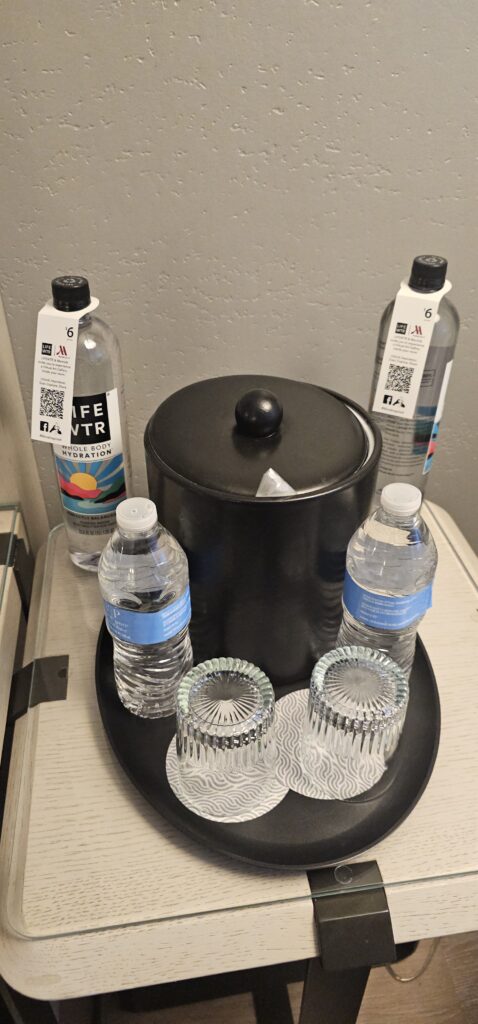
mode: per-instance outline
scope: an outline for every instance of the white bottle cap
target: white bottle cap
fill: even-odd
[[[381,505],[385,511],[398,516],[408,516],[412,515],[418,511],[422,502],[422,494],[418,487],[406,483],[394,483],[384,486],[381,496]]]
[[[147,498],[139,497],[125,499],[118,506],[116,510],[116,519],[119,528],[129,532],[138,533],[150,530],[154,527],[158,520],[156,507],[153,501]]]

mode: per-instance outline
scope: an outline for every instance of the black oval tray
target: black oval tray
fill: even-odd
[[[130,714],[122,705],[117,695],[114,681],[111,640],[103,622],[98,641],[96,660],[96,682],[98,702],[105,730],[117,759],[135,786],[163,817],[189,836],[217,851],[260,866],[307,870],[332,864],[353,856],[374,845],[397,827],[411,811],[427,785],[437,753],[440,729],[440,709],[438,693],[432,669],[423,645],[418,641],[415,661],[410,681],[410,701],[400,745],[385,774],[378,784],[366,793],[347,801],[329,801],[313,800],[290,791],[275,808],[263,816],[244,823],[223,823],[207,820],[191,812],[176,798],[169,785],[166,773],[166,753],[175,729],[175,718],[148,720]],[[277,698],[306,685],[301,683],[275,691]]]

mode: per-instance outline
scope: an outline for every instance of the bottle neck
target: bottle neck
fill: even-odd
[[[410,515],[399,515],[391,513],[380,506],[376,514],[376,519],[381,523],[388,526],[400,529],[405,529],[409,530],[418,526],[421,520],[420,510]]]
[[[157,521],[154,526],[147,530],[141,530],[140,532],[133,530],[128,530],[121,526],[116,527],[121,536],[129,541],[148,541],[154,538],[159,533],[159,524]]]
[[[91,313],[85,313],[80,319],[78,323],[78,329],[82,329],[89,326],[91,322]]]

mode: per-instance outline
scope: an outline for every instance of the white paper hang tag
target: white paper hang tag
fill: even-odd
[[[413,419],[419,392],[432,335],[437,318],[441,299],[453,287],[448,279],[439,291],[428,294],[411,289],[406,282],[402,282],[395,301],[373,404],[372,411],[405,419]]]
[[[88,306],[78,311],[67,312],[54,308],[52,300],[48,301],[38,314],[35,352],[31,428],[31,436],[33,440],[45,441],[52,444],[70,444],[74,381],[79,321],[88,313],[96,309],[100,301],[93,297]]]
[[[256,497],[270,497],[292,495],[297,493],[278,473],[270,467],[263,475],[256,493]]]

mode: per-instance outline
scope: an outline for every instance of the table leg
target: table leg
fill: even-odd
[[[309,961],[307,968],[302,999],[299,1024],[355,1024],[357,1019],[371,968],[361,967],[337,971],[325,971],[322,966],[318,957]]]
[[[293,1017],[290,1005],[287,984],[287,979],[283,967],[270,967],[258,975],[258,980],[254,985],[252,991],[256,1020],[257,1024],[293,1024]]]
[[[91,1024],[105,1024],[104,1003],[102,995],[98,994],[93,997],[92,1008]]]
[[[44,1024],[58,1024],[57,1020],[49,1003],[27,997],[13,990],[4,980],[0,978],[0,1011],[4,1010],[8,1016],[1,1015],[0,1019],[8,1024]]]

